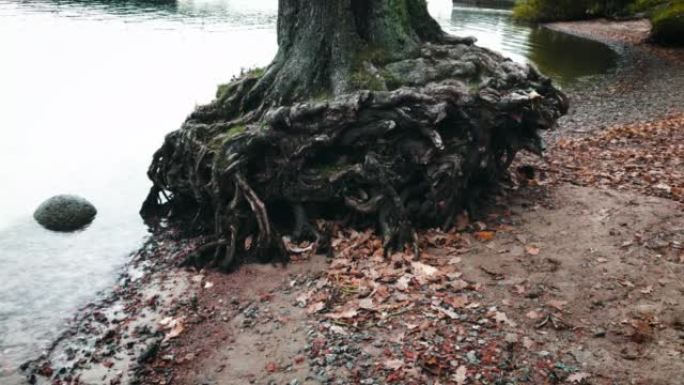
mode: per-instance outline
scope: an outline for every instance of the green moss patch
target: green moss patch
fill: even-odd
[[[653,41],[664,44],[671,45],[684,45],[684,1],[675,1],[664,7],[660,8],[653,12],[651,19],[653,25],[652,36]]]

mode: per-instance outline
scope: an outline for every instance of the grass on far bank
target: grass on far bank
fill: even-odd
[[[684,0],[519,0],[514,9],[514,17],[519,20],[537,22],[577,20],[600,17],[624,17],[642,14],[649,16],[653,25],[652,41],[667,44],[675,44],[684,45]]]

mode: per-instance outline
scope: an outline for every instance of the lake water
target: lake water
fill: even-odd
[[[178,127],[194,106],[210,101],[218,83],[224,83],[244,68],[267,65],[277,49],[275,31],[277,0],[179,0],[175,2],[143,1],[14,1],[0,0],[0,203],[0,383],[9,383],[18,364],[35,355],[61,330],[76,310],[115,283],[117,272],[148,234],[137,213],[149,186],[145,174],[152,153],[162,142],[164,134]],[[513,24],[507,9],[452,5],[451,0],[430,0],[430,10],[449,33],[477,36],[480,44],[503,52],[519,62],[534,61],[540,69],[564,84],[611,70],[616,56],[605,46],[542,29]],[[57,193],[76,193],[93,201],[100,213],[88,230],[72,234],[59,234],[44,230],[33,221],[32,212],[41,201]]]

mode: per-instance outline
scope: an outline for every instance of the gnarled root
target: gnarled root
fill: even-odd
[[[231,93],[200,109],[188,119],[182,128],[168,135],[162,148],[156,153],[149,171],[154,187],[144,205],[144,215],[162,212],[173,218],[183,218],[184,213],[203,213],[198,223],[213,223],[216,241],[213,258],[198,258],[195,263],[228,269],[242,260],[269,258],[288,254],[280,234],[291,234],[295,240],[323,241],[311,221],[347,218],[350,226],[376,227],[384,236],[386,250],[416,243],[415,228],[449,226],[455,214],[467,207],[470,200],[483,198],[477,194],[482,184],[494,181],[505,172],[515,154],[522,149],[538,153],[543,149],[537,130],[551,128],[567,108],[566,98],[532,67],[524,68],[482,48],[460,44],[453,46],[429,46],[423,49],[422,57],[389,64],[376,72],[385,74],[383,81],[400,76],[403,85],[392,88],[382,82],[379,91],[364,90],[335,96],[323,101],[311,101],[237,114],[223,105],[226,100],[232,100],[231,106],[243,99],[248,89],[243,85],[257,80],[243,79],[228,87]],[[157,197],[164,192],[170,192],[164,200]]]

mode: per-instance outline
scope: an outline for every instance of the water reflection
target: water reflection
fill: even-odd
[[[528,26],[513,23],[510,9],[490,8],[480,8],[469,5],[463,5],[459,4],[453,7],[449,24],[447,26],[448,31],[457,35],[471,35],[477,37],[479,45],[498,51],[518,62],[527,62],[528,46],[530,30]]]
[[[547,29],[514,22],[510,8],[510,2],[491,0],[476,0],[467,2],[460,1],[454,4],[449,20],[440,20],[448,32],[458,35],[471,35],[477,37],[479,45],[498,51],[518,62],[531,62],[537,65],[542,72],[553,78],[562,85],[567,85],[588,76],[606,73],[614,67],[617,61],[617,54],[610,48],[600,43],[564,34]],[[474,5],[474,3],[487,4],[485,9]]]
[[[277,0],[55,0],[51,1],[43,0],[25,0],[18,2],[14,2],[23,12],[48,13],[64,17],[70,17],[80,19],[87,18],[103,21],[122,18],[128,22],[140,22],[153,21],[157,23],[167,23],[172,22],[185,24],[205,26],[237,27],[241,28],[250,27],[267,27],[275,25],[277,13]]]
[[[568,84],[591,75],[603,74],[614,68],[619,56],[611,49],[605,45],[597,42],[550,30],[545,28],[533,28],[529,36],[529,49],[527,53],[529,60],[537,65],[541,72],[555,79],[563,84]]]

